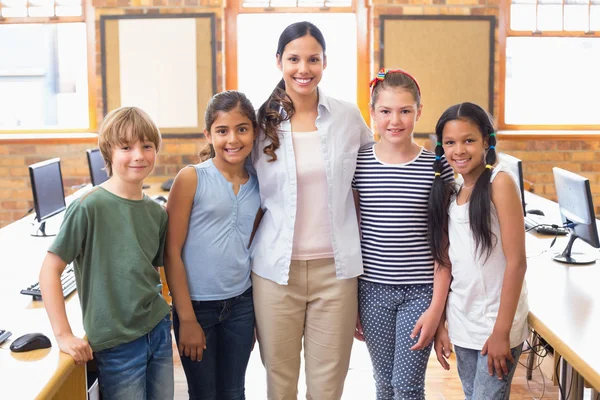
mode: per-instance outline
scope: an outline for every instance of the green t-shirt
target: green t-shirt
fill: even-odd
[[[98,351],[133,341],[149,332],[170,312],[170,308],[162,296],[160,274],[153,266],[162,266],[167,224],[167,213],[160,205],[145,195],[142,200],[128,200],[115,195],[100,187],[96,187],[69,205],[59,233],[49,250],[67,263],[74,262],[76,282],[82,309],[84,327],[92,350]]]

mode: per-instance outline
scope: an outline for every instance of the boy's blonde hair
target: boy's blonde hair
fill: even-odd
[[[142,110],[136,107],[121,107],[108,113],[101,124],[98,136],[98,144],[105,163],[107,173],[109,177],[112,177],[112,156],[114,148],[139,141],[149,141],[154,143],[158,154],[162,139],[159,129],[149,115]]]

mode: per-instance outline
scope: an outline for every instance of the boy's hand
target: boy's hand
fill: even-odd
[[[354,338],[355,338],[360,341],[364,342],[365,340],[364,336],[364,332],[362,324],[360,317],[360,314],[357,314],[356,328],[355,329]]]
[[[439,363],[445,370],[449,370],[450,366],[447,360],[450,356],[451,352],[451,346],[448,334],[446,327],[441,323],[437,331],[435,336],[434,349]]]
[[[195,320],[186,322],[182,321],[181,320],[179,330],[179,352],[180,356],[187,356],[193,361],[202,361],[203,351],[206,348],[206,342],[204,332],[199,323]]]
[[[411,350],[419,350],[423,349],[429,345],[433,339],[438,326],[441,317],[430,309],[427,309],[421,316],[416,323],[414,328],[410,336],[412,340],[420,333],[418,342],[409,349]]]
[[[502,380],[503,375],[508,375],[509,371],[507,360],[511,363],[514,363],[514,359],[512,356],[510,346],[509,334],[503,334],[492,332],[491,336],[487,340],[481,352],[482,355],[488,355],[488,371],[491,377],[495,373],[499,380]]]
[[[93,355],[92,350],[88,342],[82,339],[75,336],[71,332],[71,334],[56,337],[58,343],[59,349],[63,352],[68,354],[72,356],[74,360],[77,365],[82,365],[93,359]]]

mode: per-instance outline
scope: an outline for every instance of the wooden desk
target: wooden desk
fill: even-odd
[[[20,295],[20,290],[38,281],[40,268],[47,249],[54,239],[29,236],[35,228],[31,225],[33,218],[27,217],[0,230],[0,252],[2,259],[0,266],[0,323],[3,329],[10,330],[14,334],[0,346],[0,399],[86,399],[86,367],[77,367],[71,357],[59,350],[42,303],[32,301],[30,296]],[[10,343],[21,335],[34,332],[41,332],[50,338],[53,346],[49,349],[37,350],[25,353],[12,353],[9,349]],[[73,293],[66,301],[67,314],[75,335],[84,336],[80,306],[77,294]],[[55,218],[48,222],[46,231],[48,234],[57,232],[61,218]]]
[[[0,346],[0,399],[64,399],[73,400],[86,399],[87,388],[85,367],[75,365],[72,358],[59,350],[42,302],[32,301],[31,297],[19,294],[20,290],[38,281],[40,269],[47,250],[54,238],[50,237],[44,238],[30,236],[34,229],[32,225],[33,217],[29,216],[0,229],[0,254],[2,258],[0,267],[0,328],[11,331],[13,335]],[[52,348],[22,353],[12,353],[9,348],[11,342],[23,334],[41,331],[52,341]],[[79,301],[76,291],[66,299],[67,314],[74,334],[83,338],[85,334]],[[47,234],[57,233],[62,219],[62,214],[48,220],[46,230]],[[146,191],[149,196],[160,194],[167,197],[168,192],[160,191],[160,183],[155,183]],[[76,195],[87,191],[90,187],[84,187]]]
[[[527,241],[528,268],[526,278],[529,294],[529,324],[536,331],[562,356],[565,361],[583,377],[595,390],[600,390],[600,348],[599,344],[600,330],[600,263],[580,266],[562,264],[551,260],[552,255],[563,250],[566,246],[568,239],[564,236],[559,238],[551,249],[543,253],[549,246],[554,237],[528,233]],[[561,223],[557,204],[530,193],[526,193],[527,209],[542,209],[548,218],[557,223]],[[600,251],[577,239],[572,250],[595,254],[600,258]],[[570,399],[576,399],[572,392]]]

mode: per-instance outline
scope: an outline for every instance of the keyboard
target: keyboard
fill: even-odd
[[[65,269],[61,275],[61,284],[63,291],[63,295],[65,298],[71,294],[76,288],[74,269],[74,265],[69,264]],[[27,295],[31,295],[36,302],[42,300],[42,297],[38,281],[34,285],[32,285],[27,288],[20,291],[21,294]]]
[[[551,236],[560,235],[567,235],[568,231],[566,228],[559,226],[556,228],[546,221],[542,219],[533,218],[528,216],[524,217],[525,222],[525,226],[526,230],[533,230],[540,234],[545,235],[553,235]]]
[[[0,330],[0,344],[1,344],[9,338],[12,334],[11,332],[1,329]]]

